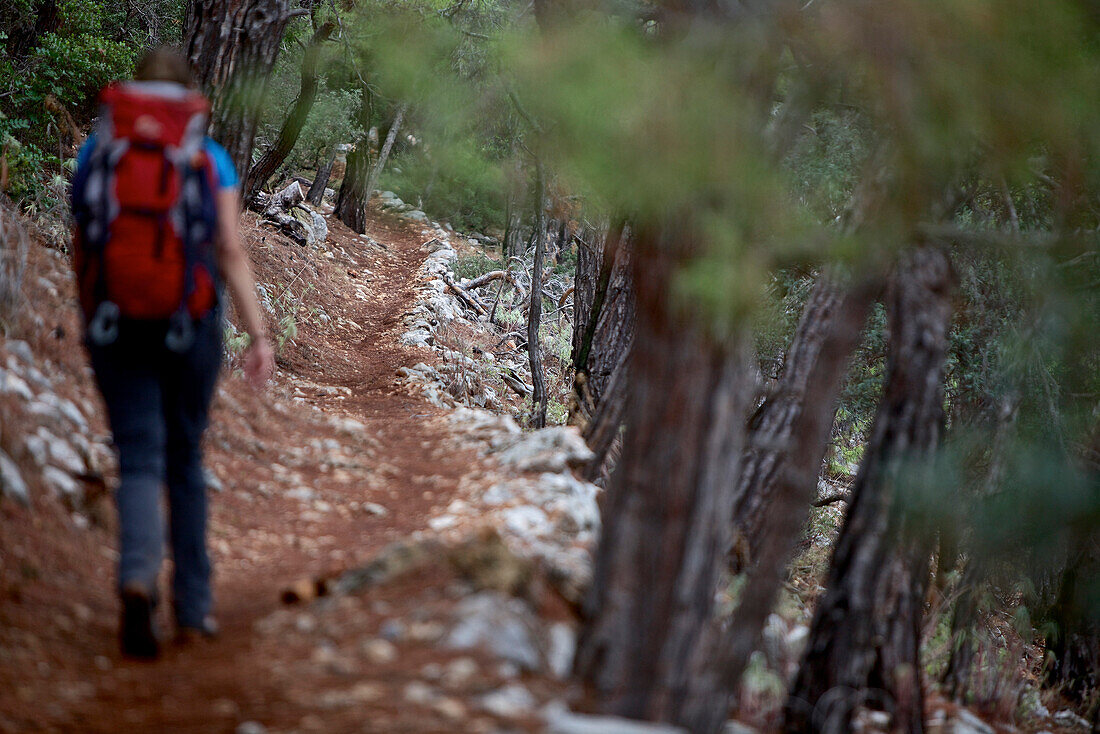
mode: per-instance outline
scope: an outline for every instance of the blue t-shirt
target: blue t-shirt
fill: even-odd
[[[204,149],[211,158],[214,164],[218,187],[222,190],[234,188],[239,185],[239,179],[234,165],[227,151],[218,143],[207,136],[204,140]],[[95,144],[95,133],[91,133],[77,155],[77,168],[82,167],[90,156]]]

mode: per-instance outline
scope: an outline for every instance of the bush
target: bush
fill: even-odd
[[[416,204],[434,219],[451,222],[454,227],[462,231],[480,231],[503,228],[505,223],[504,181],[499,166],[480,151],[464,148],[447,148],[445,154],[434,156],[419,145],[391,161],[382,175],[381,188],[393,191],[405,201]]]
[[[482,253],[457,257],[453,265],[453,271],[456,278],[475,278],[493,271],[503,269],[504,265],[501,261],[490,257]]]

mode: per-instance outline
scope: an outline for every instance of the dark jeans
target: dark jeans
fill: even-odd
[[[161,511],[162,489],[167,486],[170,538],[175,568],[173,586],[176,620],[182,626],[198,627],[211,609],[210,563],[206,547],[207,504],[201,445],[221,361],[221,318],[217,312],[196,323],[195,342],[185,354],[170,352],[163,343],[167,326],[148,323],[122,322],[117,342],[103,347],[88,346],[97,382],[107,405],[113,438],[119,454],[120,482],[116,497],[120,529],[119,587],[136,581],[155,594],[156,582],[164,552],[164,522]]]

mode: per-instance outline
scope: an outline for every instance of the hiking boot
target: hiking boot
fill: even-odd
[[[159,645],[154,628],[154,602],[150,593],[140,584],[133,583],[125,585],[121,592],[121,605],[120,642],[122,654],[127,657],[149,660],[157,658],[159,651]]]
[[[219,634],[219,628],[214,618],[209,616],[203,618],[199,625],[180,625],[177,632],[176,640],[177,644],[186,645],[201,641],[214,639]]]

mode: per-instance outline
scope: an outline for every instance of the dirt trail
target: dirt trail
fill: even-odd
[[[425,666],[446,661],[428,641],[439,634],[430,609],[448,601],[446,576],[416,575],[368,595],[336,598],[319,614],[310,608],[280,609],[279,590],[294,580],[334,574],[365,562],[387,544],[426,528],[427,520],[450,502],[462,477],[478,469],[478,457],[443,440],[441,412],[407,393],[394,380],[397,367],[431,359],[429,353],[399,346],[402,316],[412,307],[424,252],[420,236],[396,221],[377,219],[367,235],[381,247],[330,220],[329,256],[300,248],[251,224],[245,233],[262,282],[287,284],[307,314],[294,345],[284,350],[276,383],[269,393],[257,393],[237,378],[224,379],[215,406],[206,462],[225,489],[211,494],[210,539],[215,566],[216,611],[223,630],[218,641],[182,647],[168,643],[161,660],[150,665],[120,660],[116,644],[117,605],[111,592],[114,560],[113,517],[100,502],[101,527],[78,531],[66,511],[4,509],[0,601],[0,731],[234,731],[241,721],[261,721],[269,731],[492,731],[498,722],[473,712],[462,698],[498,685],[493,673],[476,676],[445,705],[410,706],[401,693]],[[403,612],[426,620],[393,655],[372,645],[384,620]],[[74,391],[88,395],[87,373],[75,378]],[[71,313],[56,318],[74,328]]]

